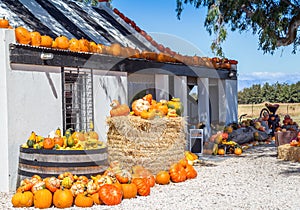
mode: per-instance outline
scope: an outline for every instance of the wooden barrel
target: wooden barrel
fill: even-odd
[[[20,147],[20,152],[18,170],[18,174],[17,187],[21,181],[25,178],[31,177],[36,174],[43,178],[51,176],[57,176],[62,173],[66,172],[70,172],[77,176],[84,175],[88,177],[92,175],[101,174],[107,169],[108,165],[107,152],[107,148],[96,149],[92,150],[48,150],[40,149],[24,148]]]

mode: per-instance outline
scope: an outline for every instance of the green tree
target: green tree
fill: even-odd
[[[234,0],[177,0],[177,5],[176,12],[179,19],[183,11],[185,4],[190,4],[197,8],[201,7],[208,8],[204,25],[211,36],[214,33],[215,38],[211,45],[211,48],[214,53],[219,56],[224,56],[222,44],[226,39],[227,35],[227,29],[234,31],[244,32],[245,31],[252,31],[253,34],[258,34],[259,40],[259,49],[263,50],[264,53],[269,53],[273,54],[279,47],[291,45],[293,46],[293,53],[296,53],[297,48],[300,44],[300,37],[297,31],[300,26],[300,0]]]

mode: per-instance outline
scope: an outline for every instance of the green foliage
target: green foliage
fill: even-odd
[[[241,104],[256,104],[265,102],[276,103],[300,103],[300,82],[295,83],[297,84],[292,84],[290,85],[286,83],[281,84],[281,83],[276,82],[275,84],[271,85],[268,83],[266,83],[262,86],[258,84],[254,85],[253,84],[250,88],[246,88],[241,91],[238,92],[238,103]]]
[[[211,46],[213,53],[218,56],[224,56],[223,50],[221,46],[226,39],[227,35],[227,30],[237,31],[241,32],[248,31],[252,31],[253,34],[257,34],[259,38],[259,49],[265,53],[269,53],[273,54],[275,50],[282,46],[293,45],[293,53],[297,53],[297,48],[300,44],[300,35],[296,33],[300,25],[300,0],[265,0],[263,1],[237,0],[177,0],[177,5],[176,12],[179,19],[184,8],[184,4],[190,4],[197,8],[201,7],[205,7],[209,10],[206,15],[206,19],[204,25],[210,35],[215,34],[215,39]]]

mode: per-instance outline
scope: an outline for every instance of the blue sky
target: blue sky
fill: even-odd
[[[213,57],[210,48],[210,44],[213,39],[204,28],[204,18],[206,13],[206,9],[196,9],[190,5],[186,5],[180,20],[177,19],[175,10],[176,6],[176,0],[153,0],[149,1],[133,0],[126,1],[122,0],[113,0],[112,5],[118,9],[128,17],[136,22],[138,26],[151,35],[159,42],[182,54],[196,55]],[[257,36],[249,32],[240,34],[239,32],[230,32],[226,41],[223,47],[227,58],[238,60],[238,78],[240,81],[245,80],[254,80],[258,81],[265,80],[269,82],[286,82],[284,81],[295,82],[300,81],[300,52],[298,49],[298,54],[292,54],[292,48],[288,46],[277,51],[273,55],[265,54],[258,49],[258,41]]]

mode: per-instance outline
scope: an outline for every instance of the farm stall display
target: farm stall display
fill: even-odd
[[[0,106],[5,114],[1,116],[1,139],[5,139],[0,153],[3,160],[3,171],[5,175],[0,184],[1,191],[7,191],[15,189],[19,152],[19,145],[23,144],[30,131],[35,131],[43,136],[47,136],[50,129],[59,127],[66,131],[67,126],[81,126],[86,129],[91,119],[94,123],[94,128],[99,135],[99,139],[105,142],[107,138],[107,131],[106,118],[111,110],[110,103],[117,98],[121,104],[129,104],[139,95],[151,90],[158,101],[168,96],[180,98],[183,104],[183,117],[189,116],[196,112],[197,120],[206,123],[205,134],[209,134],[210,129],[209,125],[211,120],[226,121],[230,122],[235,121],[237,113],[237,78],[228,76],[231,71],[236,72],[236,62],[227,60],[187,56],[172,53],[167,47],[155,46],[150,38],[146,39],[145,32],[140,32],[121,18],[122,16],[105,4],[100,3],[98,7],[87,7],[78,2],[68,1],[48,1],[34,2],[45,13],[29,13],[33,8],[30,1],[14,1],[9,5],[2,1],[0,13],[9,20],[13,29],[1,29],[1,53],[4,59],[0,60],[1,70],[1,99]],[[73,51],[55,46],[34,46],[30,44],[21,44],[16,41],[15,28],[22,26],[30,32],[39,32],[41,36],[48,35],[54,40],[61,35],[65,36],[71,43],[72,38],[80,39],[85,38],[92,46],[96,47],[96,52]],[[66,8],[74,11],[74,19],[63,18],[58,21],[52,17],[54,11],[63,15]],[[188,88],[195,85],[198,89],[198,102],[192,104],[188,99]],[[72,106],[68,106],[69,100],[78,104],[83,100],[92,106],[79,108]],[[88,120],[83,119],[82,115],[77,113],[75,117],[68,120],[72,112],[79,111],[88,115]],[[230,63],[230,69],[226,68],[221,68],[221,63]],[[89,90],[81,88],[85,81],[88,81]],[[128,54],[129,49],[138,49],[138,53]],[[79,96],[80,90],[90,95],[85,97]],[[120,49],[126,48],[127,54],[120,54]],[[43,22],[46,18],[41,18],[42,14],[47,15],[47,21]],[[88,18],[96,18],[98,22],[92,21]],[[73,39],[75,48],[77,41]],[[100,47],[106,48],[100,52]],[[16,12],[16,7],[21,9]],[[15,18],[10,18],[13,13]]]

